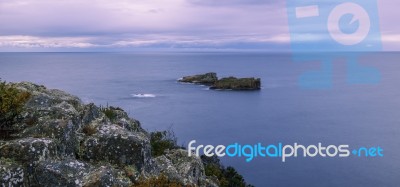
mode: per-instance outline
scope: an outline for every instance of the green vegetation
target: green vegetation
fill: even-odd
[[[261,85],[261,82],[259,78],[244,78],[226,77],[228,78],[223,78],[215,82],[215,84],[210,88],[213,89],[224,89],[243,90],[247,90],[260,89]]]
[[[210,85],[215,83],[218,79],[217,74],[213,72],[211,72],[209,73],[196,75],[190,76],[186,76],[179,80],[181,82],[185,82],[194,83]]]
[[[8,158],[0,157],[0,165],[2,165],[16,163],[15,159],[11,158]]]
[[[135,178],[135,176],[138,172],[136,168],[134,167],[136,166],[129,165],[127,166],[125,166],[124,169],[126,176],[131,179],[131,178]]]
[[[87,126],[83,127],[82,132],[88,136],[90,136],[96,133],[97,131],[96,127],[92,125],[85,125]]]
[[[229,166],[230,167],[225,168],[220,162],[219,158],[215,156],[211,157],[207,157],[203,155],[202,154],[201,158],[204,165],[205,171],[206,176],[213,176],[219,179],[219,186],[224,187],[251,187],[252,185],[246,183],[242,175],[239,174],[234,168]]]
[[[161,175],[157,177],[152,177],[148,179],[144,180],[139,180],[139,182],[133,186],[137,187],[174,187],[181,187],[185,185],[180,184],[178,181],[170,180],[164,175]],[[186,187],[190,187],[192,186],[186,185]]]
[[[158,156],[163,155],[165,150],[170,149],[170,150],[173,149],[182,148],[179,146],[177,146],[177,139],[173,131],[172,130],[169,130],[165,131],[161,131],[151,132],[150,135],[150,139],[152,151],[152,155],[155,157]]]
[[[17,127],[13,126],[15,123],[19,122],[21,113],[26,102],[27,102],[31,95],[30,93],[22,91],[16,88],[12,84],[8,84],[5,82],[0,80],[0,132],[1,136],[0,137],[5,139],[8,138],[10,134],[19,130]]]
[[[108,106],[106,107],[104,107],[100,106],[100,111],[102,111],[106,116],[108,118],[112,121],[116,119],[117,119],[118,115],[117,111],[123,111],[122,109],[118,107],[114,107],[106,105]]]

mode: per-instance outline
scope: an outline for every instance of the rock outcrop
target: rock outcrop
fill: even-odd
[[[209,179],[205,178],[205,172],[203,164],[200,158],[195,156],[188,157],[187,150],[172,150],[166,152],[166,154],[155,158],[155,160],[160,169],[161,172],[165,174],[168,178],[176,180],[185,185],[189,185],[197,183],[201,186],[218,186]]]
[[[17,89],[30,93],[31,97],[25,105],[18,123],[12,125],[19,130],[11,136],[13,138],[0,140],[0,184],[4,186],[131,186],[143,180],[162,175],[183,185],[196,186],[216,186],[216,184],[207,178],[204,172],[204,167],[199,157],[188,157],[186,150],[172,150],[159,157],[153,158],[151,152],[151,147],[149,135],[141,126],[137,120],[129,118],[127,114],[121,108],[107,107],[108,108],[98,107],[93,104],[83,104],[79,98],[59,90],[46,89],[45,87],[26,82],[12,85]]]
[[[215,83],[218,79],[217,74],[213,72],[211,72],[209,73],[196,75],[190,76],[186,76],[179,79],[180,82],[193,83],[198,84],[211,85]]]
[[[179,82],[193,83],[197,84],[201,84],[205,85],[210,86],[210,89],[221,90],[257,90],[261,89],[261,79],[252,77],[250,78],[242,78],[230,77],[218,79],[217,74],[212,72],[210,73],[202,74],[190,76],[186,76],[180,79],[179,78]]]
[[[223,78],[215,82],[210,88],[211,89],[231,90],[259,90],[261,87],[261,82],[260,78],[243,78],[229,77],[227,78]]]

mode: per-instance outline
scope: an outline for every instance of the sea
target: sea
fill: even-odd
[[[299,62],[288,52],[278,52],[214,51],[209,52],[189,51],[147,52],[96,53],[0,53],[0,77],[3,81],[12,82],[28,81],[54,89],[60,89],[80,97],[83,102],[106,106],[117,106],[123,108],[131,117],[139,120],[145,130],[151,131],[172,129],[178,139],[178,144],[186,147],[191,140],[196,140],[196,145],[228,145],[236,143],[253,145],[260,143],[264,145],[275,144],[294,145],[294,143],[305,145],[348,145],[352,148],[367,147],[381,147],[384,157],[359,157],[352,154],[348,157],[292,157],[283,162],[281,158],[267,157],[256,157],[248,162],[245,157],[221,157],[224,166],[233,166],[244,178],[250,184],[263,187],[347,187],[361,186],[366,187],[398,187],[400,183],[400,53],[392,52],[367,53],[359,56],[358,60],[361,65],[375,68],[380,74],[379,82],[357,84],[348,82],[350,70],[345,56],[333,60],[329,74],[331,86],[326,88],[309,88],[301,84],[300,77],[306,72],[318,70],[323,66],[318,60]],[[178,83],[178,79],[184,76],[204,73],[217,72],[219,77],[235,76],[240,77],[260,77],[262,82],[262,89],[257,91],[227,91],[209,90],[206,86]],[[307,54],[319,56],[324,54]]]

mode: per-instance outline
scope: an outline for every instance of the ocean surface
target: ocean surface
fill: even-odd
[[[305,145],[322,143],[324,145],[348,144],[352,147],[363,146],[381,146],[384,151],[384,157],[376,158],[337,158],[301,158],[290,158],[284,163],[278,158],[257,158],[247,163],[244,158],[222,158],[224,165],[232,165],[245,177],[246,181],[256,186],[288,187],[286,186],[323,187],[353,186],[374,187],[378,186],[395,187],[400,185],[400,53],[376,53],[366,54],[358,60],[363,64],[377,68],[381,74],[381,81],[377,84],[355,85],[346,83],[347,71],[345,59],[340,58],[333,62],[333,83],[331,89],[305,89],[298,85],[298,78],[303,72],[319,68],[320,64],[316,62],[299,63],[293,62],[291,53],[210,52],[144,52],[142,53],[0,53],[0,78],[9,82],[28,81],[69,92],[78,96],[86,103],[93,102],[97,104],[118,106],[126,110],[130,116],[139,120],[144,128],[150,131],[172,128],[177,136],[179,144],[186,146],[190,140],[197,140],[197,144],[227,145],[232,143],[249,144],[276,144],[280,142],[292,145],[296,142]],[[218,76],[257,77],[262,78],[262,89],[258,91],[212,91],[203,86],[177,83],[177,79],[183,76],[209,72],[217,72]]]

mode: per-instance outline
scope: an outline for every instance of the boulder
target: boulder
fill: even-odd
[[[126,177],[121,176],[120,173],[124,173],[121,170],[117,169],[110,165],[97,166],[73,159],[66,159],[64,160],[46,160],[39,163],[35,169],[34,177],[30,180],[30,184],[34,184],[40,186],[83,186],[87,187],[108,186],[116,186],[127,187],[132,186],[132,182]]]
[[[134,133],[123,128],[117,125],[113,125],[103,124],[97,128],[95,133],[90,136],[86,137],[82,142],[80,146],[81,152],[80,157],[87,161],[93,161],[97,162],[106,161],[109,163],[114,164],[121,166],[129,165],[133,165],[140,170],[151,164],[151,150],[149,138],[146,134],[139,132]]]
[[[74,121],[70,119],[66,120],[62,119],[52,119],[48,118],[50,119],[43,120],[39,123],[33,126],[26,128],[19,136],[22,138],[30,137],[41,138],[49,138],[56,142],[57,142],[57,148],[59,153],[63,156],[74,156],[78,152],[79,144],[79,139],[82,139],[81,135],[77,133],[78,129],[79,129],[81,124]]]
[[[24,168],[20,166],[20,165],[9,159],[0,158],[0,184],[3,186],[16,186],[14,187],[24,186],[24,177],[25,173]]]
[[[35,178],[39,180],[36,181],[39,186],[82,186],[83,182],[83,177],[90,174],[91,168],[89,164],[72,159],[67,159],[65,160],[48,160],[40,162],[35,169]]]
[[[129,178],[125,177],[121,175],[122,171],[118,170],[111,166],[101,166],[97,168],[95,168],[87,175],[83,178],[82,182],[83,186],[88,187],[95,187],[102,186],[106,187],[110,186],[127,187],[132,186],[132,183]]]
[[[40,162],[38,166],[35,169],[35,175],[36,179],[35,184],[42,186],[86,186],[84,187],[113,186],[127,187],[132,186],[131,181],[126,177],[119,175],[124,172],[110,165],[98,166],[93,165],[80,161],[72,159],[67,159],[65,160],[48,160]]]
[[[26,138],[9,141],[4,141],[0,142],[0,157],[12,159],[19,162],[24,163],[31,166],[35,164],[39,161],[45,160],[51,158],[55,158],[58,156],[57,149],[57,145],[53,139],[45,138],[34,138],[28,137],[30,138]]]
[[[208,186],[218,186],[206,177],[203,164],[200,158],[196,156],[188,156],[188,152],[186,150],[178,149],[176,150],[171,150],[166,152],[165,154],[155,158],[156,164],[159,169],[161,173],[167,176],[171,179],[176,180],[185,185],[189,185]]]

